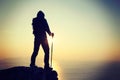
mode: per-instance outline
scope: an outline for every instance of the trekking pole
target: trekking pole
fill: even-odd
[[[53,36],[52,38],[51,49],[51,69],[52,67],[52,63],[53,51]]]

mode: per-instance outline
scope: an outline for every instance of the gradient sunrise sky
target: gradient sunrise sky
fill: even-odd
[[[0,59],[13,58],[19,57],[20,58],[25,57],[30,58],[31,55],[33,50],[33,43],[34,37],[32,33],[32,19],[37,16],[36,15],[39,10],[42,10],[45,14],[45,16],[51,29],[51,31],[55,33],[54,42],[54,59],[62,62],[71,61],[75,62],[76,61],[103,61],[115,59],[119,60],[120,58],[120,49],[119,45],[120,35],[120,16],[119,11],[120,13],[119,3],[115,2],[117,1],[109,2],[102,0],[95,1],[91,0],[0,0]],[[40,47],[40,52],[42,52],[40,55],[43,55],[43,52],[41,48]]]

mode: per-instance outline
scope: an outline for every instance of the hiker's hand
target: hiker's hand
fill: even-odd
[[[54,33],[51,33],[51,36],[54,37]]]

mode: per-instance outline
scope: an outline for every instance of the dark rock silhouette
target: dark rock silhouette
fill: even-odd
[[[53,70],[46,70],[42,68],[38,67],[39,68],[33,68],[29,67],[19,66],[20,67],[15,67],[7,69],[1,70],[0,71],[0,80],[58,80],[57,76],[58,76],[57,72]]]

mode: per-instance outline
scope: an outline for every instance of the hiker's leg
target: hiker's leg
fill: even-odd
[[[45,67],[49,68],[49,47],[48,40],[46,39],[42,42],[42,46],[45,54],[44,55],[44,61]]]
[[[34,49],[33,53],[31,57],[31,62],[30,66],[35,66],[36,57],[38,54],[40,44],[40,40],[37,38],[35,38],[34,41]]]

